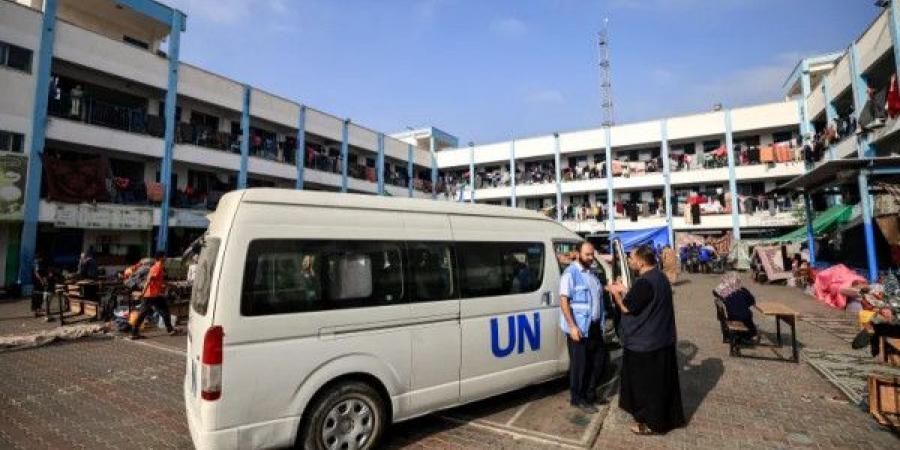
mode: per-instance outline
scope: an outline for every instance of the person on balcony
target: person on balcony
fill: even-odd
[[[82,101],[84,93],[80,85],[76,85],[70,92],[70,117],[81,119]]]

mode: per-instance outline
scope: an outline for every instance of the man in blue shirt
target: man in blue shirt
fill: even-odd
[[[560,280],[560,327],[567,336],[567,344],[570,361],[570,401],[573,406],[588,414],[592,414],[598,411],[594,404],[598,402],[597,390],[607,359],[606,349],[603,338],[605,315],[602,293],[603,286],[598,278],[589,270],[594,260],[595,249],[591,243],[584,241],[577,246],[577,256],[574,262],[565,269]]]

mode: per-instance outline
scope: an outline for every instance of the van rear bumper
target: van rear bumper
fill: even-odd
[[[288,418],[211,431],[205,430],[200,426],[198,412],[193,410],[187,401],[186,412],[191,438],[197,450],[207,450],[248,449],[280,447],[287,447],[293,444],[299,425],[299,418]]]

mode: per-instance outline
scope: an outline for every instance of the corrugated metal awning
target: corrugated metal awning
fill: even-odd
[[[874,175],[890,173],[895,175],[900,172],[900,157],[892,156],[890,157],[860,158],[852,158],[829,161],[804,174],[789,181],[768,192],[768,194],[792,192],[790,191],[812,192],[820,189],[842,184],[851,181],[855,182],[857,176],[861,170],[870,170]]]

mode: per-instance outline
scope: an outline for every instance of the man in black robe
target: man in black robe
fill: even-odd
[[[667,278],[657,267],[656,255],[650,246],[641,246],[633,251],[629,257],[629,267],[639,276],[629,291],[619,282],[610,285],[609,289],[622,315],[621,328],[624,351],[621,374],[619,406],[632,415],[637,423],[631,430],[638,435],[665,433],[685,424],[680,388],[676,344],[677,340],[671,286]]]

